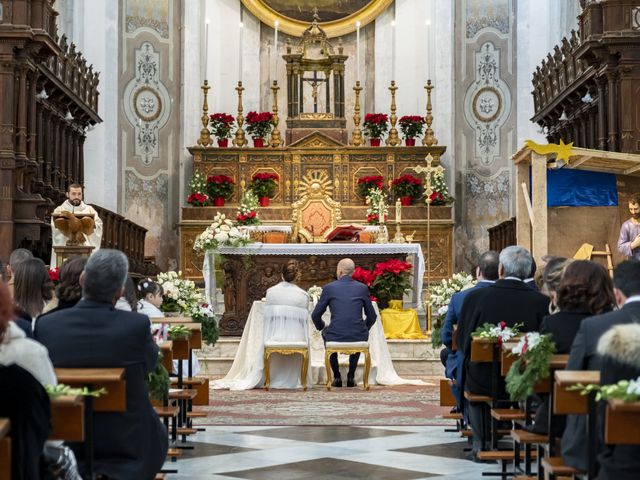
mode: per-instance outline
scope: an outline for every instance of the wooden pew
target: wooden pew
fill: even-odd
[[[100,397],[96,398],[89,396],[84,396],[85,407],[89,420],[85,426],[85,452],[88,477],[93,478],[94,436],[93,412],[126,412],[126,385],[124,368],[56,368],[55,373],[59,383],[81,388],[86,387],[92,390],[106,388],[106,393]]]
[[[11,438],[9,437],[10,429],[10,420],[7,418],[0,418],[0,480],[11,480]]]
[[[68,441],[73,442],[83,442],[85,439],[85,419],[84,415],[85,409],[84,398],[79,395],[66,395],[57,397],[51,399],[51,417],[52,431],[49,437],[51,439]]]
[[[159,344],[160,350],[163,356],[163,360],[162,361],[163,365],[170,375],[173,367],[173,341],[166,341]]]
[[[640,402],[626,403],[618,399],[613,399],[608,401],[605,419],[605,444],[628,445],[640,445]]]

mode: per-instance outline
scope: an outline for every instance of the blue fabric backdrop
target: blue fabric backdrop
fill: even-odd
[[[548,207],[567,206],[618,206],[618,201],[616,178],[614,174],[577,170],[559,169],[547,171],[547,201]]]

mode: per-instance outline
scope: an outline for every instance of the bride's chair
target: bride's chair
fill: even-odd
[[[266,341],[264,347],[264,362],[265,380],[264,387],[268,392],[270,385],[270,367],[269,358],[272,353],[277,353],[283,355],[287,355],[300,354],[302,357],[302,363],[300,376],[300,380],[305,392],[307,389],[307,375],[309,363],[309,347],[307,342],[303,341],[285,341],[281,342],[277,341]]]
[[[326,242],[326,237],[338,224],[341,219],[341,204],[331,198],[332,184],[325,171],[310,171],[301,181],[299,189],[301,195],[300,199],[292,204],[292,214],[293,228],[292,241],[298,241],[303,243]]]

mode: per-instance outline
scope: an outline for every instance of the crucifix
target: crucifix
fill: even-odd
[[[434,167],[432,164],[434,160],[430,152],[426,158],[426,166],[419,165],[412,168],[416,173],[425,175],[424,193],[426,198],[427,210],[427,238],[426,242],[427,246],[426,286],[426,305],[425,307],[427,315],[427,331],[431,332],[432,328],[431,321],[431,306],[430,275],[431,271],[430,232],[430,207],[433,200],[431,197],[434,192],[432,185],[434,177],[444,174],[444,168],[440,165]]]
[[[313,109],[313,113],[318,113],[318,90],[321,84],[328,82],[328,79],[326,78],[323,79],[318,77],[316,69],[313,72],[313,77],[309,78],[302,78],[302,80],[308,83],[312,87]],[[327,112],[330,106],[327,103]],[[302,110],[302,101],[301,103],[301,112]]]

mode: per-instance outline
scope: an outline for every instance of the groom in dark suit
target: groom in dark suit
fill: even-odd
[[[349,258],[340,260],[337,267],[337,280],[325,286],[318,302],[312,314],[312,319],[316,328],[321,331],[325,342],[355,342],[368,340],[369,330],[376,321],[376,314],[370,299],[370,294],[367,286],[351,278],[355,268],[355,263]],[[355,373],[360,353],[350,355],[347,382],[347,387],[355,387]],[[342,387],[342,382],[337,355],[334,353],[329,357],[334,379],[331,386]],[[331,324],[327,327],[321,316],[326,310],[328,306],[331,313]],[[366,317],[366,323],[363,319],[363,309]]]

